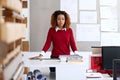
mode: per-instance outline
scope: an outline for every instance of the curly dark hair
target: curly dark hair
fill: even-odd
[[[65,23],[63,27],[68,29],[70,27],[71,21],[70,23],[70,18],[69,14],[64,11],[58,10],[56,10],[51,16],[51,24],[52,28],[56,28],[54,27],[58,26],[57,23],[57,19],[58,15],[62,14],[63,15],[65,16]]]

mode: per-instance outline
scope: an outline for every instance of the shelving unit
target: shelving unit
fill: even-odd
[[[20,80],[22,79],[22,75],[24,70],[22,59],[22,55],[21,51],[22,47],[22,41],[24,38],[25,32],[25,28],[26,26],[24,22],[23,24],[24,18],[25,17],[21,15],[22,7],[22,1],[20,0],[0,0],[0,80]]]

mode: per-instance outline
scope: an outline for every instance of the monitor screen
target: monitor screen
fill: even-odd
[[[114,59],[113,62],[113,80],[120,80],[120,59]]]
[[[120,46],[103,46],[102,49],[102,66],[103,70],[112,70],[113,68],[112,63],[114,58],[115,59],[120,59]]]

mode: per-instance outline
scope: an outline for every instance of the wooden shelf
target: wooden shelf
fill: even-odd
[[[0,59],[0,62],[3,66],[4,64],[4,69],[5,67],[6,66],[9,65],[9,64],[19,53],[21,49],[19,45],[17,48],[16,48],[12,51],[8,53],[7,54],[4,59]]]
[[[0,24],[4,23],[4,21],[3,17],[0,17]]]
[[[25,24],[17,23],[13,23],[7,22],[3,24],[2,24],[0,28],[1,32],[0,30],[0,39],[4,42],[9,43],[14,42],[14,41],[24,37],[25,33]]]
[[[24,24],[23,21],[24,23],[24,18],[21,14],[22,10],[22,0],[0,0],[0,80],[22,80],[23,69],[24,69],[23,65],[21,49],[22,49],[22,41],[25,36],[26,26],[25,22]]]
[[[3,16],[5,16],[5,21],[10,22],[16,22],[16,19],[23,21],[24,20],[24,16],[14,11],[7,9],[6,8],[3,12]]]
[[[11,10],[15,11],[19,13],[21,13],[22,9],[22,2],[19,0],[2,0],[2,6]]]

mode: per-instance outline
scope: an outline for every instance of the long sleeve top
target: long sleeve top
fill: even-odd
[[[50,48],[51,42],[53,46],[52,51],[52,52],[51,56],[56,57],[58,57],[60,55],[69,55],[70,53],[70,45],[73,52],[76,51],[77,51],[77,49],[74,38],[72,29],[71,28],[64,30],[60,30],[56,31],[56,28],[50,28],[48,32],[47,38],[44,46],[42,50],[45,52]]]

